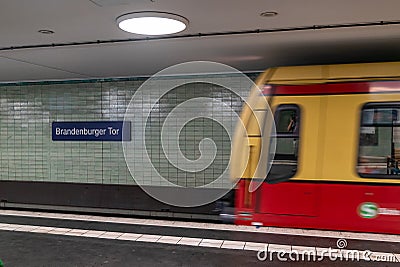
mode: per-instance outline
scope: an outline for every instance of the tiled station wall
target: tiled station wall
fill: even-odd
[[[128,104],[135,92],[146,79],[142,78],[128,78],[122,79],[89,80],[85,81],[44,82],[9,84],[0,84],[0,180],[110,184],[135,184],[125,162],[121,142],[92,142],[52,141],[51,132],[51,122],[56,121],[122,121]],[[196,186],[209,183],[225,169],[229,161],[230,143],[222,127],[206,119],[197,119],[189,123],[183,130],[180,139],[180,150],[191,160],[199,156],[198,141],[205,137],[213,139],[218,149],[217,156],[214,163],[204,171],[193,173],[180,171],[167,162],[160,151],[159,138],[154,134],[161,125],[157,118],[165,117],[174,105],[193,97],[210,96],[239,112],[242,105],[241,101],[222,87],[205,83],[183,85],[169,92],[167,96],[159,101],[160,106],[168,106],[157,110],[158,116],[153,116],[148,120],[152,129],[146,137],[146,144],[155,168],[171,182],[185,186]],[[226,74],[207,77],[217,81],[221,79],[240,86],[240,77]],[[142,173],[140,179],[152,179],[145,170],[141,171],[136,169],[135,173]],[[223,108],[212,101],[212,110],[218,112]],[[166,77],[166,84],[168,79],[185,79],[181,77]],[[253,81],[258,74],[248,74]],[[136,129],[133,124],[132,135]],[[141,168],[139,163],[134,168]],[[155,95],[158,89],[154,88]]]

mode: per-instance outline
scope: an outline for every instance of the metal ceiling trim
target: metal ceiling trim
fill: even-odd
[[[60,47],[68,47],[94,45],[112,44],[136,42],[170,40],[174,40],[192,38],[217,37],[224,36],[237,36],[251,34],[277,33],[282,32],[292,32],[301,31],[320,30],[363,27],[370,27],[394,25],[400,25],[400,20],[394,21],[381,21],[358,23],[338,24],[318,25],[295,27],[265,29],[261,29],[238,31],[215,32],[177,35],[166,36],[148,37],[132,38],[120,39],[100,40],[76,42],[58,43],[39,44],[15,46],[4,47],[0,47],[0,51],[11,51],[31,49],[51,48]]]

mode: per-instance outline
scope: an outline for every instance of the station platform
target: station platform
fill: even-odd
[[[396,235],[361,233],[299,229],[242,226],[223,224],[115,217],[103,216],[24,211],[1,209],[0,214],[0,258],[6,267],[13,266],[289,266],[379,266],[400,266],[400,237]]]

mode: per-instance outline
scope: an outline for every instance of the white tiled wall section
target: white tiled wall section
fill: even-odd
[[[51,142],[51,122],[56,121],[108,121],[123,120],[127,106],[134,93],[145,80],[140,78],[131,79],[102,81],[24,83],[26,84],[0,85],[0,180],[35,181],[110,184],[135,184],[125,162],[121,142]],[[187,84],[174,89],[160,100],[150,119],[150,128],[146,133],[147,150],[157,170],[171,182],[184,186],[197,186],[209,183],[224,171],[229,161],[230,145],[229,138],[220,125],[206,119],[196,119],[187,124],[180,137],[181,152],[189,159],[196,159],[199,155],[198,145],[200,140],[206,137],[213,139],[218,148],[216,159],[210,167],[200,172],[190,173],[178,170],[167,161],[160,148],[159,130],[162,120],[174,106],[190,98],[205,96],[216,98],[239,112],[242,105],[241,101],[224,88],[208,84]],[[142,173],[138,178],[151,181],[148,171],[139,169],[136,173]],[[235,76],[225,75],[214,79],[228,79],[233,83],[241,78]],[[224,114],[222,105],[218,106],[213,102],[212,111]],[[257,74],[252,74],[250,78],[255,78]],[[131,131],[136,131],[134,125]]]

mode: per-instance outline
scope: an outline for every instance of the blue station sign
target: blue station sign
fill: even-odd
[[[98,121],[84,122],[80,121],[78,122],[52,122],[52,140],[55,141],[131,141],[131,127],[130,122],[116,121]]]

